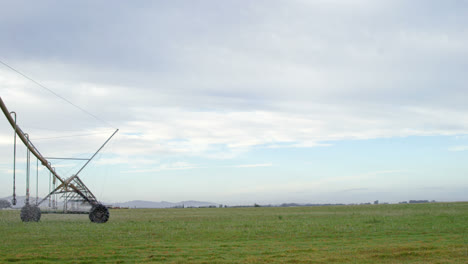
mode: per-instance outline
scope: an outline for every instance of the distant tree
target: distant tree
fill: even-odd
[[[255,203],[254,206],[255,207],[260,207],[260,205]]]
[[[11,208],[11,203],[7,200],[0,200],[0,209],[3,208]]]

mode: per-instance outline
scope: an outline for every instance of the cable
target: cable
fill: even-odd
[[[75,104],[70,101],[57,93],[38,82],[24,74],[18,70],[7,64],[1,60],[0,59],[0,63],[27,79],[56,96],[75,107],[85,113],[91,116],[97,120],[104,123],[113,128],[115,128],[114,126],[100,118]]]

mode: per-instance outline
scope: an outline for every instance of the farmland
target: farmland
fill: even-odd
[[[468,203],[431,203],[421,204],[300,207],[281,208],[271,207],[241,208],[165,209],[141,209],[111,210],[111,218],[107,224],[92,224],[85,215],[43,215],[39,223],[21,223],[18,211],[6,210],[0,211],[0,262],[39,263],[49,262],[72,263],[131,263],[154,262],[179,263],[468,263]]]

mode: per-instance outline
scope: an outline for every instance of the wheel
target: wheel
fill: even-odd
[[[26,205],[22,207],[20,215],[21,220],[24,222],[37,222],[40,220],[41,216],[41,212],[39,207],[35,205],[26,204]]]
[[[97,204],[92,207],[89,214],[89,218],[91,222],[96,223],[104,223],[108,221],[110,215],[107,207],[101,204]]]

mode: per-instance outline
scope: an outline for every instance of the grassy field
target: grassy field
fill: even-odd
[[[319,207],[273,208],[156,209],[111,210],[111,218],[107,224],[92,224],[85,215],[43,215],[39,223],[21,223],[18,211],[0,211],[0,262],[39,263],[49,262],[64,263],[131,263],[154,262],[181,263],[468,263],[468,203],[434,203],[428,204],[374,205]]]

